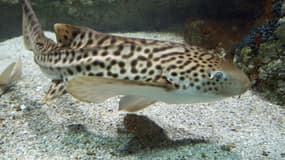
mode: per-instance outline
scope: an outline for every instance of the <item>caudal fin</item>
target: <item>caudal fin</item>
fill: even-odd
[[[55,42],[46,37],[45,36],[42,29],[41,25],[36,15],[31,6],[30,0],[20,0],[22,4],[23,13],[22,26],[22,30],[23,34],[24,42],[25,47],[29,50],[34,51],[34,53],[43,53],[45,52],[52,47],[55,46]]]

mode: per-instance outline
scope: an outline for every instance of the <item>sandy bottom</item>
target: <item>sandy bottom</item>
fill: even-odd
[[[190,105],[168,105],[164,103],[157,103],[141,112],[130,114],[117,111],[119,97],[111,98],[100,104],[91,104],[79,102],[68,95],[63,96],[50,104],[44,104],[42,100],[49,85],[49,80],[40,71],[33,61],[32,53],[24,49],[21,37],[17,37],[4,42],[0,43],[0,71],[5,65],[21,56],[23,63],[23,78],[4,95],[0,99],[0,159],[58,159],[62,160],[71,159],[188,159],[285,159],[285,110],[278,106],[263,100],[249,91],[239,98],[235,97],[216,102]],[[176,41],[182,41],[182,39],[173,35],[165,34],[152,34],[139,33],[130,35]],[[50,32],[48,36],[54,36]]]

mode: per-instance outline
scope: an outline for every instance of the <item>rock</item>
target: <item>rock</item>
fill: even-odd
[[[283,42],[285,42],[285,17],[279,20],[280,24],[279,22],[280,26],[277,28],[276,33],[277,37]]]
[[[285,2],[282,3],[281,13],[284,14],[285,14]]]
[[[245,49],[242,50],[242,66],[246,72],[250,75],[254,82],[253,89],[257,91],[260,95],[274,103],[285,106],[285,51],[283,43],[284,41],[279,40],[275,41],[267,42],[261,44],[257,55],[253,57],[249,51]],[[253,68],[249,66],[256,66]]]
[[[214,20],[200,20],[202,19],[195,20],[189,19],[186,23],[185,27],[184,36],[185,41],[189,43],[189,44],[201,46],[206,47],[204,48],[215,49],[222,48],[226,50],[230,50],[240,42],[245,34],[247,33],[252,26],[252,22],[248,24],[240,20],[233,20],[233,22],[221,22]]]
[[[282,14],[284,14],[284,8],[285,2],[280,1],[263,0],[255,3],[259,5],[252,5],[253,1],[241,3],[241,8],[247,6],[253,10],[259,8],[261,14],[254,18],[249,18],[251,15],[243,17],[228,19],[221,20],[207,18],[207,19],[198,18],[193,20],[189,19],[186,25],[184,37],[188,43],[214,49],[224,49],[226,53],[235,53],[235,60],[252,79],[253,87],[254,90],[267,99],[276,104],[285,105],[285,94],[284,90],[285,78],[285,55],[284,51],[285,33],[285,21],[284,16],[282,19]],[[240,10],[242,14],[246,15],[246,10]]]
[[[265,22],[264,14],[266,14],[266,0],[260,1],[249,1],[239,0],[237,1],[230,1],[224,2],[218,1],[207,1],[206,6],[210,7],[206,10],[212,13],[212,12],[221,7],[226,10],[220,11],[220,10],[210,15],[203,17],[204,12],[199,16],[196,17],[192,15],[187,20],[185,24],[184,39],[190,44],[202,46],[208,48],[214,49],[218,48],[222,48],[228,51],[232,49],[238,45],[246,34],[258,23],[260,23],[259,20],[260,19]],[[259,12],[259,14],[255,13]]]

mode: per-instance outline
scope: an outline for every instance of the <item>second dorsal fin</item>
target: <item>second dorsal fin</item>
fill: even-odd
[[[56,35],[57,42],[62,46],[71,46],[72,42],[74,41],[76,37],[82,33],[83,33],[85,28],[83,27],[76,26],[67,24],[57,23],[55,25],[54,23],[54,28]]]

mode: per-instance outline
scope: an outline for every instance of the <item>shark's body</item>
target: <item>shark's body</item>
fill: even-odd
[[[34,59],[42,71],[51,78],[53,83],[48,92],[46,99],[52,99],[64,93],[67,85],[68,92],[81,100],[93,102],[99,102],[113,96],[120,94],[127,95],[120,101],[120,108],[132,111],[143,108],[156,101],[163,101],[169,103],[187,103],[211,101],[243,93],[249,86],[249,81],[246,75],[233,65],[217,57],[212,53],[200,47],[177,43],[153,40],[122,37],[101,33],[89,28],[64,24],[55,24],[55,30],[57,38],[57,43],[45,37],[36,16],[27,0],[23,0],[23,28],[24,40],[26,47],[34,52]]]

